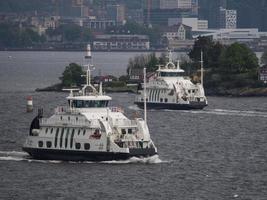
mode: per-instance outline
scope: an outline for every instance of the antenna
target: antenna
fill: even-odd
[[[144,98],[144,120],[146,124],[147,122],[147,114],[146,99],[146,68],[144,68],[144,94],[143,92]]]
[[[201,49],[201,62],[200,60],[201,66],[201,84],[203,87],[203,52]]]
[[[169,62],[172,62],[172,52],[173,51],[169,50],[169,56],[168,54]]]
[[[180,60],[177,60],[177,69],[180,69]]]

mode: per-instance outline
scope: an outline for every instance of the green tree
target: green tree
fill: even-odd
[[[220,67],[220,71],[227,74],[232,74],[245,73],[258,71],[257,70],[259,66],[258,63],[258,59],[254,52],[247,47],[246,45],[238,43],[234,43],[226,48],[222,53],[220,59],[221,66]]]
[[[81,84],[83,84],[85,80],[82,77],[83,73],[84,74],[83,70],[81,66],[75,63],[70,63],[65,69],[62,75],[62,77],[60,77],[61,81],[62,81],[62,85],[66,87],[77,86],[81,86]]]

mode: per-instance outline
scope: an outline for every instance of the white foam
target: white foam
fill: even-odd
[[[131,157],[131,158],[127,160],[115,161],[116,160],[112,161],[103,161],[100,163],[113,164],[126,164],[135,163],[152,164],[157,164],[166,162],[168,161],[162,161],[159,157],[158,155],[153,155],[155,156],[147,157],[141,157],[143,158],[135,157]]]
[[[43,163],[47,163],[58,164],[63,162],[64,161],[56,160],[42,160],[34,159],[30,158],[28,154],[24,152],[10,151],[0,151],[0,160],[5,161],[24,161],[32,163],[33,162]],[[83,163],[90,164],[94,163],[111,164],[128,164],[133,163],[152,164],[165,163],[168,161],[162,161],[159,157],[158,155],[153,155],[155,156],[141,158],[135,157],[131,157],[131,158],[127,160],[123,160],[117,161],[116,160],[110,161],[94,162],[90,161],[78,162],[70,161],[67,163],[76,164]]]
[[[143,110],[136,105],[131,105],[127,107],[129,108],[127,109],[138,111]]]
[[[176,110],[175,112],[191,113],[194,114],[204,114],[221,115],[235,116],[252,117],[262,117],[267,118],[267,112],[253,111],[245,110],[235,110],[217,109],[206,109],[202,110]],[[167,112],[172,111],[173,113],[173,110],[169,110],[165,109],[167,110],[163,110]]]
[[[0,160],[7,161],[22,161],[26,159],[22,158],[21,158],[9,156],[3,156],[5,157],[0,157]]]

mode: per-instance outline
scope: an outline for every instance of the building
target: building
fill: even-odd
[[[183,24],[178,24],[166,28],[165,33],[164,31],[163,37],[165,37],[169,40],[182,40],[191,39],[191,36],[192,28]]]
[[[123,24],[125,21],[125,6],[123,5],[116,4],[114,5],[110,4],[112,5],[107,5],[107,16],[108,20],[115,20],[117,24]]]
[[[227,0],[200,0],[198,1],[199,9],[199,18],[203,20],[208,20],[209,28],[220,28],[220,8],[227,8]]]
[[[228,4],[229,8],[237,10],[238,16],[238,20],[237,27],[240,28],[259,28],[260,31],[267,31],[267,1],[265,0],[242,0],[238,1],[229,1]]]
[[[259,72],[259,80],[263,81],[266,85],[267,81],[267,65],[263,65],[265,66],[260,67]]]
[[[144,16],[143,9],[128,9],[127,12],[127,20],[133,21],[139,24],[143,25],[144,23]]]
[[[192,13],[196,15],[197,17],[198,15],[198,9],[199,5],[198,4],[198,0],[192,0]]]
[[[114,20],[104,20],[90,19],[86,19],[84,20],[83,21],[83,26],[86,27],[87,27],[94,30],[105,30],[106,28],[116,26],[116,21]]]
[[[228,10],[224,8],[221,7],[220,10],[220,28],[231,29],[236,29],[237,27],[237,11],[235,10]]]
[[[97,50],[149,50],[150,46],[150,44],[148,36],[144,35],[125,35],[107,34],[105,35],[100,35],[96,36],[95,40],[93,43],[93,48]]]
[[[192,0],[160,0],[160,9],[191,9],[192,7]]]
[[[200,36],[205,36],[210,37],[214,40],[226,45],[229,45],[236,42],[242,43],[247,45],[251,48],[256,51],[263,51],[267,44],[267,32],[261,32],[256,28],[252,28],[250,29],[211,29],[194,31],[192,32],[193,38],[196,38]]]
[[[208,20],[198,20],[198,30],[208,29]]]
[[[206,20],[200,20],[197,18],[181,17],[183,18],[169,18],[168,21],[168,26],[172,26],[178,24],[183,24],[192,28],[192,32],[193,31],[201,29],[208,29],[208,21]]]

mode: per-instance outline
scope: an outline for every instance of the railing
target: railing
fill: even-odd
[[[100,128],[100,126],[98,120],[94,120],[88,121],[84,119],[85,120],[79,120],[69,119],[71,120],[63,119],[56,119],[42,118],[40,119],[40,123],[41,125],[50,126],[60,126],[64,125],[73,126],[83,126],[93,128]]]
[[[137,122],[136,120],[122,119],[117,119],[115,120],[114,120],[112,125],[114,126],[121,127],[137,127]]]

